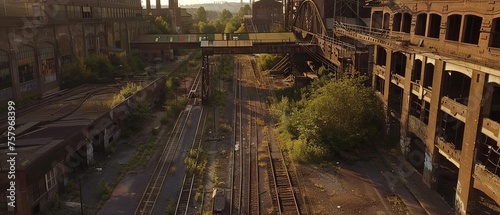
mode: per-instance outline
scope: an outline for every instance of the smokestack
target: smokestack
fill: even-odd
[[[157,12],[157,16],[161,16],[161,0],[156,0],[156,6]]]

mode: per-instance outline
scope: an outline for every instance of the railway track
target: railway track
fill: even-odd
[[[271,191],[271,195],[274,211],[279,214],[302,214],[299,205],[300,205],[297,196],[300,196],[300,192],[298,180],[293,180],[289,172],[285,158],[282,151],[275,142],[272,133],[273,133],[272,129],[268,126],[270,137],[268,138],[267,153],[269,157],[268,166],[268,171],[269,184],[272,189]],[[271,89],[269,92],[274,93],[270,82],[261,76],[256,67],[255,61],[251,58],[251,65],[253,73],[258,86],[265,85]],[[267,109],[258,89],[257,90],[257,100],[259,101],[261,113],[266,113]]]
[[[196,174],[196,172],[186,173],[183,180],[183,186],[180,191],[176,207],[176,214],[194,214],[199,212],[197,208],[202,209],[201,204],[196,205],[193,195],[193,191],[196,192],[196,190],[200,184],[200,177],[204,178],[203,175]],[[202,116],[197,124],[196,133],[195,137],[192,144],[192,148],[196,147],[197,150],[195,166],[197,167],[201,151],[201,146],[203,133],[205,126],[206,118],[206,114],[204,114],[202,109]],[[190,210],[193,213],[189,213]],[[200,126],[202,127],[200,130]]]
[[[230,211],[229,209],[230,215],[235,214],[239,214],[242,212],[241,209],[242,197],[241,195],[243,179],[242,176],[243,172],[242,157],[243,144],[242,129],[242,121],[243,119],[242,108],[244,101],[242,97],[241,75],[239,70],[240,64],[236,60],[235,75],[235,99],[236,104],[234,108],[234,119],[233,126],[234,130],[233,139],[234,147],[233,147],[231,171],[231,186]]]
[[[167,142],[161,154],[152,176],[143,194],[134,214],[138,215],[153,214],[155,205],[163,186],[163,183],[171,166],[175,154],[188,120],[188,117],[191,111],[192,106],[196,104],[196,99],[194,95],[198,88],[201,77],[201,69],[195,78],[190,91],[188,94],[188,103],[185,110],[180,113],[174,125],[174,127],[166,142]],[[160,141],[165,143],[165,134]]]

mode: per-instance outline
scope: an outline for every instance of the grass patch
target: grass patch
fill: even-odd
[[[113,187],[111,186],[107,183],[101,183],[99,186],[99,202],[97,208],[101,208],[109,198],[110,198],[113,191]]]
[[[156,137],[150,137],[145,144],[144,144],[137,148],[136,152],[134,154],[127,164],[121,168],[120,168],[118,177],[115,181],[115,183],[119,182],[126,174],[144,165],[154,154],[154,153],[158,151],[160,144],[156,142]]]
[[[171,199],[169,201],[168,199],[167,206],[165,212],[166,215],[174,215],[175,213],[176,206],[176,202]]]

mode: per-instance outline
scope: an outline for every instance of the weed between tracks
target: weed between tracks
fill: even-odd
[[[401,214],[409,214],[409,212],[406,206],[399,196],[395,195],[391,195],[387,197],[388,200],[391,204],[394,210]]]

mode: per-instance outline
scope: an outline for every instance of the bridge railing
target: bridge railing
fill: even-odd
[[[367,35],[379,38],[390,39],[402,39],[399,37],[391,36],[389,30],[376,28],[372,28],[370,27],[351,24],[335,21],[334,23],[334,27],[337,28],[341,28],[348,31],[355,32],[360,34]]]
[[[330,37],[325,35],[308,32],[310,34],[314,36],[315,38],[320,39],[321,39],[330,43],[332,43],[338,46],[340,46],[346,49],[353,50],[355,50],[355,46],[349,43],[344,42],[333,37]],[[301,31],[305,31],[300,28],[296,27],[292,27],[295,28],[293,29],[300,32]]]

